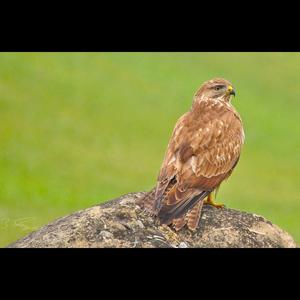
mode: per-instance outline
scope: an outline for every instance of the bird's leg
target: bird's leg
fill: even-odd
[[[213,200],[213,195],[211,192],[207,197],[205,201],[204,199],[204,204],[208,204],[217,208],[222,208],[226,205],[219,203],[215,203]]]

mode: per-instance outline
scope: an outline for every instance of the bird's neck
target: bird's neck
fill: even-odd
[[[230,109],[234,109],[230,101],[230,97],[224,97],[214,98],[206,97],[202,95],[203,96],[195,96],[194,99],[191,109],[192,113],[193,112],[201,111],[203,108],[203,106],[217,107],[222,106],[228,107]]]

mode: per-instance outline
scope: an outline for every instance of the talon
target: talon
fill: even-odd
[[[212,206],[217,208],[221,208],[225,207],[225,205],[221,203],[217,203],[213,201],[212,193],[210,193],[206,199],[205,201],[204,199],[204,204],[208,204]]]

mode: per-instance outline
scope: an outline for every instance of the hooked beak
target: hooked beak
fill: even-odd
[[[227,89],[227,91],[228,95],[232,95],[235,96],[235,90],[234,89],[230,84]]]

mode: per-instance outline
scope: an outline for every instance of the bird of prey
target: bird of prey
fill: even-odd
[[[203,83],[194,96],[194,100],[191,109],[179,118],[172,133],[159,174],[153,198],[145,207],[158,217],[161,224],[172,225],[176,232],[186,225],[192,231],[197,229],[201,214],[202,204],[206,203],[220,208],[224,205],[214,203],[212,196],[213,192],[217,190],[222,182],[230,176],[239,159],[242,145],[244,141],[244,132],[240,116],[231,103],[231,95],[235,96],[235,91],[232,84],[227,80],[220,78],[216,78]]]

